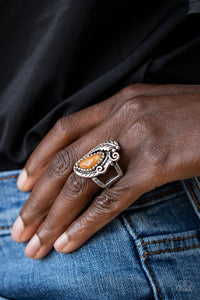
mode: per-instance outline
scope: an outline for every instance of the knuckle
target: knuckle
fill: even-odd
[[[140,118],[134,122],[133,123],[130,128],[131,132],[133,130],[135,130],[140,133],[146,136],[147,136],[151,135],[154,130],[154,128],[152,127],[154,127],[152,122],[150,118],[147,116],[148,117],[144,117]]]
[[[166,146],[163,146],[161,141],[155,138],[152,138],[150,142],[149,142],[144,155],[145,155],[145,160],[149,166],[150,165],[155,170],[159,169],[159,170],[163,169],[165,164],[166,164],[168,154],[167,156],[167,153]]]
[[[72,225],[74,230],[79,233],[81,234],[89,228],[93,228],[93,227],[97,220],[97,216],[99,216],[99,214],[102,218],[102,211],[101,214],[98,210],[98,213],[95,208],[93,208],[89,210],[76,221]]]
[[[133,84],[126,87],[121,90],[121,95],[122,97],[127,99],[131,97],[135,97],[140,94],[141,94],[141,90],[142,91],[148,87],[149,87],[149,84],[141,83],[135,83],[137,84]]]
[[[130,85],[126,87],[121,90],[120,93],[121,97],[126,99],[131,97],[133,93],[132,90],[133,90],[132,85]]]
[[[68,133],[70,127],[71,121],[71,117],[69,116],[64,116],[57,120],[57,121],[54,126],[54,131],[55,135],[60,136],[66,135],[66,133]]]
[[[53,222],[49,221],[48,218],[47,218],[40,229],[40,230],[37,231],[37,234],[40,239],[41,243],[45,242],[49,237],[49,236],[53,237],[52,236],[56,235],[57,231],[58,231],[58,227],[53,224]]]
[[[107,192],[103,192],[105,193],[100,194],[96,199],[93,204],[94,204],[94,209],[96,214],[100,214],[103,212],[109,214],[111,214],[116,211],[119,207],[119,200],[117,196]]]
[[[154,171],[159,168],[163,167],[167,160],[168,152],[168,146],[165,139],[165,133],[162,127],[153,117],[153,115],[149,114],[140,118],[132,124],[129,130],[133,130],[137,131],[137,133],[144,137],[145,141],[144,146],[144,150],[143,154],[145,162],[146,162],[147,166],[151,166],[151,172],[153,167]]]
[[[84,178],[76,175],[73,171],[69,176],[67,180],[66,185],[65,184],[64,189],[68,195],[70,192],[70,195],[76,197],[82,194],[85,189],[86,189],[87,185],[87,179]]]
[[[45,211],[47,210],[42,209],[40,203],[39,205],[38,201],[32,201],[35,199],[30,199],[30,201],[26,202],[22,209],[20,213],[21,218],[22,218],[25,224],[26,225],[30,225],[28,224],[32,223],[33,219],[37,218],[39,220],[44,218],[47,212]]]
[[[86,229],[87,226],[89,222],[91,222],[91,220],[89,220],[89,218],[85,216],[86,217],[82,217],[77,220],[73,225],[73,229],[77,232],[79,233],[83,233]]]
[[[131,98],[127,100],[121,105],[120,109],[120,113],[123,117],[125,116],[129,116],[133,117],[134,114],[137,114],[143,112],[145,109],[145,102],[143,97],[139,97],[135,98]]]
[[[59,176],[64,174],[70,171],[70,170],[72,166],[72,155],[69,149],[67,150],[63,150],[57,153],[55,157],[49,166],[48,171],[49,169],[50,174],[53,175]]]

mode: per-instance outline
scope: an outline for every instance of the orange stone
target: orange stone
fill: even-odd
[[[99,161],[102,157],[102,153],[96,153],[98,154],[94,154],[88,157],[87,157],[81,161],[79,162],[78,166],[83,169],[90,169],[94,167]]]

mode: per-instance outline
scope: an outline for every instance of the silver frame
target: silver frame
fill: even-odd
[[[117,162],[119,160],[120,156],[118,152],[119,150],[120,152],[120,147],[118,143],[114,140],[109,140],[105,142],[100,144],[91,150],[74,164],[74,172],[78,175],[82,177],[90,178],[98,185],[103,188],[106,188],[111,186],[123,176],[123,173],[120,167]],[[99,153],[103,154],[101,158],[95,166],[89,169],[84,169],[79,167],[79,163],[86,158],[90,156]],[[107,180],[105,183],[96,177],[102,174],[105,174],[108,169],[111,165],[112,166],[114,167],[117,173],[118,174],[114,176]]]

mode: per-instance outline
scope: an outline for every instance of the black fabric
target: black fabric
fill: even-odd
[[[127,85],[138,82],[163,83],[200,83],[200,61],[199,57],[200,49],[200,35],[199,31],[200,19],[200,14],[189,14],[189,6],[187,0],[172,0],[154,1],[142,0],[138,1],[70,0],[16,0],[0,0],[0,103],[0,171],[21,168],[29,156],[44,136],[61,116],[69,114],[108,97]]]
[[[188,7],[188,11],[187,13],[189,14],[200,13],[200,0],[189,0]]]

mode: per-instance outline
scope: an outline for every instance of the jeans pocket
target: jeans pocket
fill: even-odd
[[[194,231],[183,232],[175,234],[163,235],[154,237],[142,238],[141,237],[136,241],[136,245],[141,263],[154,291],[155,299],[180,299],[184,300],[193,299],[199,299],[200,289],[199,283],[200,255],[200,230],[192,230]]]
[[[134,251],[137,251],[140,262],[144,272],[150,283],[155,299],[199,299],[200,290],[199,281],[200,277],[199,273],[200,267],[200,225],[199,212],[197,213],[198,206],[196,202],[200,200],[194,197],[199,197],[200,190],[197,186],[191,187],[191,181],[193,185],[197,184],[195,178],[189,181],[190,190],[185,181],[180,187],[181,182],[163,186],[147,194],[122,214],[122,217],[126,228],[132,238],[134,246]]]
[[[180,181],[174,181],[176,182],[169,183],[150,191],[144,194],[133,203],[127,210],[127,211],[131,211],[136,210],[154,205],[158,203],[168,201],[173,198],[180,195],[185,193],[184,188],[181,183]]]

